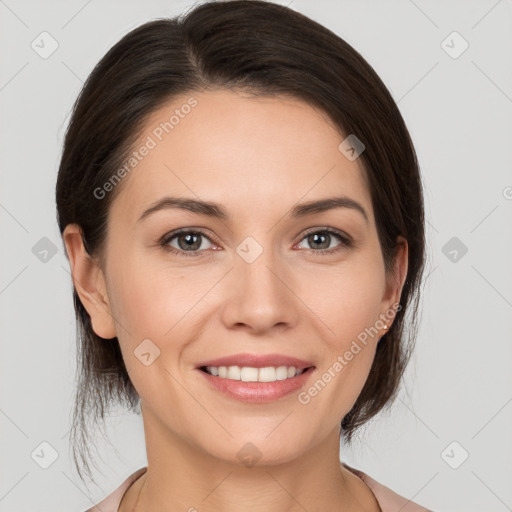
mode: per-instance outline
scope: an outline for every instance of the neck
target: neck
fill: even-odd
[[[193,512],[204,509],[214,512],[238,512],[242,507],[257,512],[267,512],[298,511],[322,509],[344,512],[366,511],[371,512],[380,510],[377,501],[368,487],[355,475],[341,466],[339,460],[339,431],[333,431],[323,443],[291,460],[276,463],[245,465],[236,458],[231,462],[214,457],[177,437],[168,438],[171,434],[155,421],[146,421],[148,417],[146,410],[145,429],[148,464],[147,470],[126,493],[118,512],[149,512],[155,510],[180,511],[185,510]]]

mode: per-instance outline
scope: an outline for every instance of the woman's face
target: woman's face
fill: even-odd
[[[339,149],[343,138],[325,116],[303,101],[280,98],[252,98],[225,90],[184,95],[153,114],[134,148],[137,152],[117,186],[123,186],[109,213],[106,265],[87,286],[104,299],[104,307],[94,307],[81,292],[96,333],[105,338],[118,337],[128,373],[141,399],[145,423],[163,434],[225,461],[240,461],[248,455],[270,465],[291,460],[338,432],[341,420],[352,407],[367,378],[385,322],[390,326],[406,273],[407,248],[405,243],[397,256],[399,278],[386,278],[371,201],[360,160]],[[227,370],[229,379],[207,375],[199,365],[235,355],[229,366],[272,367],[293,366],[313,366],[300,376],[271,383],[245,382],[262,374],[273,380],[273,370]],[[186,201],[215,203],[217,208],[198,206],[180,208],[173,204],[147,211],[170,196]],[[346,205],[305,208],[305,204],[343,197]],[[271,356],[268,361],[241,360],[240,355]],[[280,360],[280,356],[300,359],[303,363]],[[215,383],[230,384],[221,390]],[[183,234],[171,236],[179,228]]]

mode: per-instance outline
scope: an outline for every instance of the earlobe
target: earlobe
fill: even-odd
[[[103,273],[97,262],[88,254],[84,247],[81,228],[76,224],[68,224],[62,234],[70,264],[74,286],[81,301],[90,316],[93,330],[99,336],[106,339],[110,339],[116,336],[115,324],[112,315]]]

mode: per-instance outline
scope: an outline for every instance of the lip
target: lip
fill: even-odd
[[[195,369],[203,376],[210,388],[218,391],[231,398],[248,403],[269,403],[284,397],[303,387],[315,371],[315,367],[310,367],[299,375],[291,378],[272,382],[248,382],[229,379],[211,375],[199,368]],[[214,364],[207,366],[217,366]]]
[[[235,366],[261,368],[266,367],[293,366],[297,369],[305,369],[309,367],[314,366],[313,363],[308,361],[289,356],[278,354],[270,354],[262,355],[243,353],[233,355],[212,360],[204,361],[195,366],[199,368],[207,366],[213,366],[217,367],[224,366]]]

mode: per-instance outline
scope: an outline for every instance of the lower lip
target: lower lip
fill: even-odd
[[[299,375],[291,378],[269,382],[247,382],[239,380],[235,380],[214,376],[200,369],[197,369],[207,380],[210,386],[219,391],[231,397],[245,402],[256,403],[266,403],[274,401],[302,388],[314,370],[314,367],[310,367]]]

